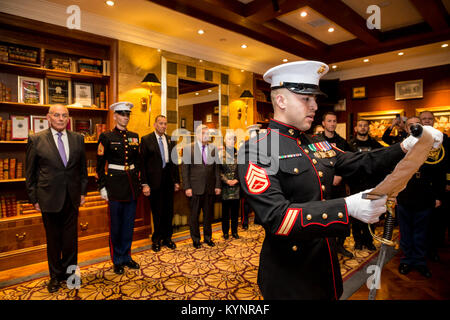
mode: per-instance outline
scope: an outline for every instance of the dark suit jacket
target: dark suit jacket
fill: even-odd
[[[162,160],[156,133],[153,132],[141,138],[140,151],[142,159],[141,164],[141,184],[148,184],[151,189],[155,190],[159,190],[161,185],[163,168],[162,167]],[[173,142],[169,136],[165,135],[164,136],[167,142],[169,159],[166,159],[166,168],[171,171],[170,177],[171,181],[168,181],[170,185],[180,182],[178,164],[178,157],[172,159],[172,151],[175,146],[175,142]]]
[[[182,167],[183,187],[184,190],[191,189],[194,195],[201,195],[205,193],[210,194],[215,194],[215,188],[221,188],[220,170],[218,164],[218,153],[216,147],[210,143],[207,148],[212,148],[208,153],[208,164],[204,165],[201,161],[202,161],[201,151],[196,141],[192,144],[188,145],[183,148],[183,163]],[[199,163],[195,164],[194,160]]]
[[[58,212],[62,210],[67,192],[68,192],[75,208],[78,208],[80,204],[80,196],[86,194],[88,179],[85,150],[84,139],[81,135],[67,130],[68,141],[69,145],[69,160],[65,168],[60,156],[50,129],[48,129],[28,137],[28,141],[26,155],[26,186],[28,195],[32,204],[39,203],[42,212]]]

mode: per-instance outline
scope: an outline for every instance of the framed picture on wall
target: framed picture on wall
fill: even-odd
[[[366,92],[366,87],[364,86],[361,86],[357,87],[353,87],[352,90],[352,98],[355,99],[363,99],[367,97]]]
[[[20,76],[18,76],[18,103],[35,104],[44,104],[43,81],[43,79]]]
[[[404,109],[397,109],[393,110],[382,111],[366,112],[362,112],[358,113],[357,120],[363,119],[369,121],[369,134],[376,140],[383,145],[386,146],[388,145],[381,140],[381,139],[385,131],[392,123],[393,119],[399,115],[404,115]],[[396,135],[397,133],[397,129],[395,126],[391,134]]]
[[[11,137],[12,140],[23,140],[27,139],[29,132],[29,122],[30,118],[27,116],[19,116],[11,115],[12,124]]]
[[[48,128],[49,128],[49,126],[48,121],[46,116],[40,116],[32,115],[31,118],[31,129],[35,134]]]
[[[86,83],[74,82],[74,102],[76,105],[80,105],[84,107],[91,107],[93,103],[93,84],[89,83]]]
[[[69,79],[61,78],[46,78],[46,80],[47,104],[61,104],[66,105],[70,104],[71,90],[71,82]]]
[[[411,99],[422,98],[423,96],[423,82],[422,78],[417,80],[405,81],[395,83],[395,100],[400,100]]]

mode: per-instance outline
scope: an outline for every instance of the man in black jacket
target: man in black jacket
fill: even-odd
[[[427,248],[427,233],[432,210],[440,206],[442,202],[445,188],[445,176],[438,166],[426,161],[409,181],[406,187],[397,197],[397,212],[401,236],[400,241],[400,246],[404,255],[400,262],[399,269],[399,273],[407,275],[413,267],[426,278],[430,278],[432,275],[426,264]],[[419,117],[409,117],[406,122],[406,131],[410,133],[409,127],[413,124],[420,123]]]
[[[47,251],[50,279],[47,288],[50,293],[58,291],[61,282],[69,278],[68,267],[77,265],[78,239],[78,214],[79,206],[84,204],[87,190],[88,176],[87,172],[84,139],[80,134],[66,130],[69,114],[67,108],[61,105],[53,105],[49,110],[47,117],[50,128],[33,135],[29,136],[26,154],[26,188],[31,203],[41,212],[46,233]]]
[[[328,65],[315,61],[303,61],[284,64],[273,68],[265,73],[264,80],[271,84],[271,95],[275,118],[270,121],[267,132],[245,142],[238,153],[238,167],[240,182],[260,223],[265,228],[265,238],[261,248],[258,276],[258,284],[265,299],[316,299],[337,300],[344,290],[336,250],[335,238],[349,235],[349,215],[368,223],[375,223],[386,210],[386,196],[376,200],[361,199],[363,192],[344,198],[330,199],[330,189],[335,173],[345,178],[359,172],[363,172],[368,175],[389,173],[395,165],[417,141],[410,138],[407,148],[399,144],[365,153],[344,152],[332,146],[320,136],[311,136],[303,133],[311,128],[317,108],[316,95],[321,94],[318,84],[319,80],[328,70]]]
[[[369,121],[364,119],[359,119],[354,129],[355,131],[355,136],[349,142],[350,149],[354,152],[366,152],[384,147],[369,135]],[[372,251],[377,249],[373,244],[373,240],[368,229],[368,224],[365,223],[357,219],[351,219],[352,227],[352,232],[355,243],[355,250],[362,250],[364,245],[367,249]],[[365,175],[355,175],[347,180],[350,190],[352,194],[371,188],[381,181],[384,177],[380,175],[369,177]]]
[[[180,183],[178,167],[178,158],[176,153],[175,144],[168,135],[165,134],[167,127],[167,121],[166,117],[162,115],[157,115],[154,125],[155,131],[143,137],[140,146],[140,151],[142,158],[141,180],[143,187],[143,195],[149,196],[152,212],[154,229],[152,236],[152,248],[154,252],[159,252],[162,244],[172,249],[176,248],[175,244],[171,239],[173,232],[172,222],[173,216],[173,207],[174,193],[180,189]]]
[[[183,187],[186,195],[190,200],[191,213],[189,219],[190,233],[193,244],[196,249],[201,248],[200,239],[199,223],[198,219],[201,208],[203,211],[203,226],[204,242],[211,247],[216,246],[212,239],[212,221],[214,213],[214,204],[215,196],[221,194],[221,183],[217,149],[214,145],[209,143],[209,130],[207,126],[203,125],[199,125],[196,129],[196,136],[194,142],[188,145],[183,148],[182,181]]]

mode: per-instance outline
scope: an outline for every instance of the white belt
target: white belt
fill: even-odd
[[[114,164],[108,164],[108,168],[111,169],[124,171],[133,170],[135,168],[134,164],[133,164],[129,166],[118,165]]]

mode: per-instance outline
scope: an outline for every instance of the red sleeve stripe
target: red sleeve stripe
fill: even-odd
[[[286,214],[280,227],[276,233],[276,235],[280,235],[287,236],[291,231],[294,225],[300,211],[300,209],[293,208],[289,208]]]

